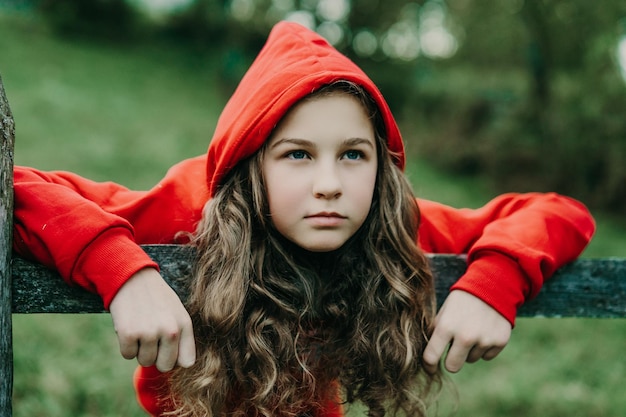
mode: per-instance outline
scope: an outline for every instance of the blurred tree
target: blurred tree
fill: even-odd
[[[464,29],[463,42],[456,55],[441,65],[433,86],[422,91],[417,101],[424,103],[416,110],[425,116],[415,118],[428,126],[417,126],[424,134],[418,145],[423,154],[439,165],[463,175],[480,174],[487,178],[501,191],[554,190],[577,197],[594,207],[622,211],[626,208],[626,91],[616,60],[618,43],[624,34],[619,31],[620,21],[626,18],[626,3],[604,0],[595,2],[554,0],[522,0],[498,1],[448,0],[451,16]],[[440,110],[435,112],[424,110],[429,104]]]
[[[88,1],[76,0],[40,0],[35,3],[38,10],[47,20],[51,26],[57,33],[67,36],[85,36],[102,39],[113,40],[126,40],[132,37],[139,21],[137,11],[124,0],[92,0]]]
[[[410,78],[416,66],[418,53],[406,56],[420,47],[417,32],[419,25],[419,8],[432,0],[409,2],[404,0],[347,0],[194,0],[190,7],[173,14],[161,25],[163,33],[169,33],[205,44],[208,48],[218,45],[222,55],[224,83],[232,89],[262,45],[272,25],[283,19],[295,20],[318,31],[337,47],[366,69],[376,80],[389,99],[392,107],[401,108],[407,95],[402,85],[397,82],[398,78]],[[417,45],[416,48],[384,48],[385,42],[392,30],[397,43]],[[372,44],[367,51],[355,47],[355,39],[357,34],[366,34]]]

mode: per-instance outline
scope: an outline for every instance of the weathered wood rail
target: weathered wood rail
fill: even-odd
[[[518,315],[522,317],[582,317],[613,318],[626,317],[626,259],[580,259],[560,269],[551,280],[546,283],[539,295],[522,306]],[[16,257],[12,263],[12,313],[105,313],[101,298],[78,287],[71,287],[65,284],[57,272]],[[188,296],[185,283],[190,271],[190,262],[193,257],[193,251],[190,247],[177,245],[145,245],[144,249],[160,266],[163,277],[183,300]],[[466,264],[464,256],[446,255],[430,255],[430,263],[436,277],[437,298],[440,304],[448,294],[448,289],[465,272]]]
[[[11,252],[13,197],[12,189],[13,147],[15,135],[14,123],[0,77],[0,416],[12,416],[13,357],[12,352],[12,314],[45,313],[104,313],[102,301],[95,295],[78,288],[67,286],[56,272],[14,256]],[[626,259],[608,258],[604,259],[580,259],[560,269],[544,287],[538,296],[524,305],[518,313],[524,317],[573,317],[626,318]],[[186,298],[185,279],[189,275],[192,250],[188,247],[173,245],[144,246],[145,251],[161,265],[163,277],[182,298]],[[430,258],[437,285],[437,297],[440,303],[445,299],[449,287],[465,272],[465,259],[458,256],[438,255]]]

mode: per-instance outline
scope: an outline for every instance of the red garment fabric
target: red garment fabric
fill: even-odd
[[[149,414],[153,416],[160,416],[168,409],[167,396],[167,374],[163,374],[154,366],[150,367],[140,367],[136,368],[134,376],[134,384],[138,401]],[[326,403],[322,414],[319,414],[314,417],[343,417],[343,410],[338,396],[336,399],[331,399]]]
[[[212,195],[223,177],[235,164],[258,150],[287,111],[300,99],[322,86],[338,80],[352,81],[364,87],[375,100],[385,122],[387,142],[390,152],[397,156],[396,163],[400,168],[404,167],[404,148],[400,132],[389,107],[376,86],[359,67],[335,49],[317,34],[295,23],[281,22],[274,27],[265,45],[245,75],[220,116],[208,153],[208,172],[209,190]]]
[[[400,133],[387,104],[373,82],[354,64],[315,33],[297,24],[282,22],[273,29],[265,46],[246,74],[221,115],[207,154],[183,161],[173,167],[155,187],[147,191],[134,191],[114,183],[97,183],[68,172],[44,172],[28,167],[16,167],[14,171],[15,207],[15,230],[14,249],[20,255],[56,269],[69,284],[77,285],[100,294],[107,308],[121,286],[136,272],[146,267],[159,268],[138,245],[143,244],[184,243],[184,232],[194,232],[204,206],[230,169],[260,148],[275,126],[294,103],[319,87],[336,80],[350,80],[362,85],[376,101],[383,115],[389,148],[397,156],[395,162],[399,167],[404,168],[404,152]],[[426,200],[418,200],[422,215],[418,244],[425,252],[468,254],[468,270],[452,288],[472,293],[493,307],[513,324],[518,307],[536,294],[555,270],[578,256],[589,241],[595,228],[591,215],[581,203],[558,194],[503,194],[480,209],[457,209]],[[165,406],[157,401],[167,379],[154,368],[138,368],[135,378],[138,400],[152,415],[159,415]],[[341,408],[330,404],[324,416],[341,416]]]

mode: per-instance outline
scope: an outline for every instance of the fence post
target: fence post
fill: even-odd
[[[14,138],[15,134],[14,123],[0,76],[0,362],[0,416],[12,416],[12,408],[13,366],[12,337],[12,306],[11,265],[13,205],[13,160]]]

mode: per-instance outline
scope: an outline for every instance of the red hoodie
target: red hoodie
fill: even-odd
[[[374,98],[383,116],[389,149],[397,155],[396,164],[404,168],[404,153],[401,135],[387,104],[373,82],[353,63],[313,32],[297,24],[282,22],[273,29],[266,44],[246,74],[221,115],[206,155],[186,160],[172,167],[161,181],[150,191],[133,191],[113,183],[96,183],[68,172],[41,172],[30,168],[16,167],[14,174],[15,198],[15,249],[17,253],[58,270],[67,282],[99,293],[107,308],[121,286],[136,272],[146,267],[158,267],[138,245],[176,242],[178,232],[193,232],[200,218],[203,206],[215,191],[228,171],[240,161],[258,150],[290,107],[300,99],[321,86],[337,80],[350,80],[363,86]],[[594,230],[594,221],[582,203],[554,194],[508,194],[497,198],[479,210],[456,209],[425,200],[418,200],[422,215],[418,243],[425,252],[468,254],[468,272],[452,287],[474,294],[497,310],[513,324],[519,306],[539,291],[544,281],[560,266],[575,259],[589,242]],[[157,404],[158,388],[165,378],[154,368],[137,368],[136,385],[140,402],[151,413],[157,415],[162,411]],[[330,407],[325,416],[341,415],[339,409]]]

